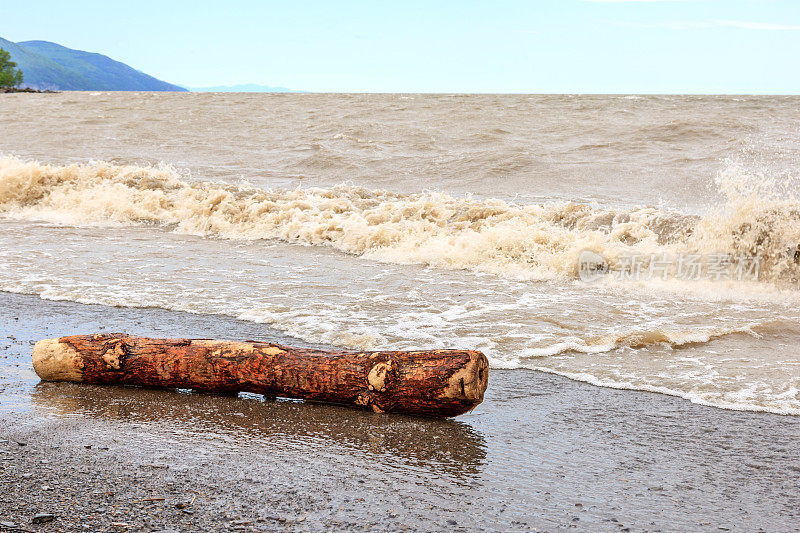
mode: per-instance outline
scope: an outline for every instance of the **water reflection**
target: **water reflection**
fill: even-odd
[[[42,382],[34,387],[31,396],[34,408],[40,416],[79,417],[126,423],[151,425],[155,429],[168,431],[172,437],[189,439],[201,446],[265,444],[278,451],[317,451],[366,454],[378,459],[389,456],[407,466],[428,469],[462,478],[474,478],[480,471],[486,460],[486,446],[483,436],[468,425],[455,420],[430,419],[373,413],[345,407],[286,401],[266,401],[253,397],[222,396],[122,387],[101,387],[79,384]]]

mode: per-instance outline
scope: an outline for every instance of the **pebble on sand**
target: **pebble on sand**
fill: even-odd
[[[38,524],[50,522],[55,519],[55,515],[48,513],[38,513],[32,518],[31,522],[34,524]]]

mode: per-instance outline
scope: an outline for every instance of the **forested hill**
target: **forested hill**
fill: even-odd
[[[25,41],[16,43],[0,38],[0,47],[9,52],[12,61],[16,62],[24,77],[23,87],[39,89],[66,90],[134,91],[186,91],[185,88],[162,81],[101,54],[71,49],[49,41]]]

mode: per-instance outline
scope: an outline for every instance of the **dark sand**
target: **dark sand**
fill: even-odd
[[[260,325],[222,317],[169,312],[157,309],[126,309],[41,300],[37,297],[0,293],[0,522],[14,523],[20,530],[69,531],[367,530],[462,530],[719,531],[790,531],[800,529],[800,418],[716,409],[657,394],[605,389],[537,372],[492,370],[486,401],[473,412],[452,421],[377,414],[333,406],[124,388],[39,383],[30,365],[30,350],[37,339],[109,330],[160,336],[253,338],[305,345]],[[32,517],[40,511],[57,515],[51,523],[31,524]]]

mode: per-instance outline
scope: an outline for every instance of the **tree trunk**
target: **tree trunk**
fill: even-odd
[[[46,340],[36,343],[33,352],[33,366],[40,378],[47,381],[67,381],[97,384],[112,384],[167,388],[183,388],[209,392],[250,392],[272,397],[285,397],[370,407],[375,411],[450,417],[468,412],[481,402],[488,383],[488,361],[481,352],[460,350],[361,352],[330,352],[251,341],[244,342],[198,339],[161,339],[134,337],[123,334],[98,334]]]

